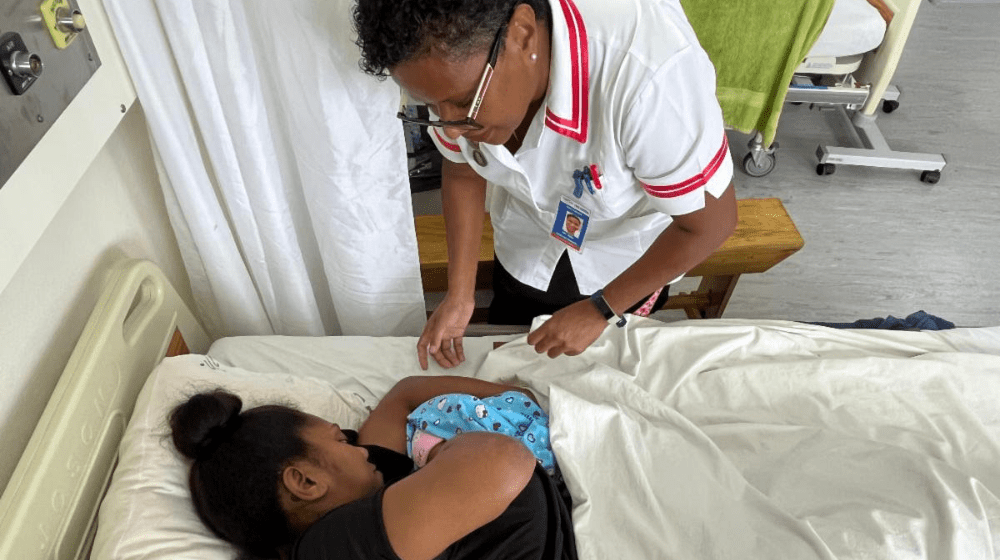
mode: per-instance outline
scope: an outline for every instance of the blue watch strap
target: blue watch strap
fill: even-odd
[[[613,319],[617,317],[617,321],[613,324],[620,328],[626,325],[627,321],[623,315],[617,315],[608,303],[604,297],[603,290],[602,288],[591,295],[590,299],[597,309],[610,324]]]

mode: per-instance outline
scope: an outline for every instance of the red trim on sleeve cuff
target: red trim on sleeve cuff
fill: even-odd
[[[450,142],[443,137],[435,127],[433,131],[435,135],[442,145],[451,151],[458,153],[461,153],[461,149],[457,144]]]
[[[674,198],[682,196],[705,186],[714,175],[720,167],[725,158],[729,156],[728,141],[727,137],[723,133],[723,142],[721,147],[704,171],[684,182],[671,185],[661,186],[656,186],[648,185],[643,183],[643,187],[649,195],[658,198]]]

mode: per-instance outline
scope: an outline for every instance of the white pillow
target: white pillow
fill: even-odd
[[[120,446],[119,460],[108,493],[101,506],[92,558],[99,560],[158,559],[232,560],[237,555],[233,548],[211,534],[198,518],[193,508],[187,483],[188,463],[172,445],[166,416],[176,405],[195,393],[222,387],[241,397],[245,409],[268,403],[291,404],[304,411],[356,430],[367,413],[359,397],[337,391],[333,384],[322,379],[285,373],[262,374],[222,365],[208,356],[188,355],[164,360],[151,374],[137,400],[134,412]]]

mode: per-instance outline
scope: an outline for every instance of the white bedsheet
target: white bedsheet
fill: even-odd
[[[581,559],[850,558],[961,559],[1000,558],[1000,328],[933,332],[845,331],[786,322],[696,321],[668,324],[634,318],[626,330],[611,329],[584,355],[551,360],[537,355],[520,337],[484,357],[487,347],[477,349],[463,371],[487,379],[526,382],[552,414],[552,443],[575,501],[574,520]],[[280,371],[280,367],[304,369],[351,371],[355,380],[344,379],[346,391],[379,394],[400,376],[418,373],[411,339],[390,339],[403,353],[386,352],[383,339],[321,339],[323,350],[311,355],[302,339],[269,339],[266,369],[252,362],[254,339],[224,339],[208,352],[221,362],[255,371]]]
[[[809,53],[808,57],[833,57],[848,56],[865,53],[876,48],[882,43],[887,27],[884,20],[877,10],[865,0],[836,0],[824,29]]]

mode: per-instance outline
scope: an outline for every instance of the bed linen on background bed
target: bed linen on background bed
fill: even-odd
[[[897,558],[934,560],[1000,558],[1000,405],[1000,328],[917,332],[839,330],[790,322],[690,321],[668,324],[636,318],[624,330],[610,329],[582,356],[553,359],[538,356],[520,336],[488,355],[492,340],[474,341],[469,361],[457,372],[492,380],[526,383],[551,413],[551,442],[574,499],[574,521],[580,559],[658,559]],[[244,382],[274,377],[252,372],[275,372],[285,385],[298,378],[312,387],[309,398],[350,405],[344,416],[360,415],[401,376],[420,374],[413,352],[414,339],[242,337],[217,341],[209,352],[218,367],[208,372],[220,379],[239,374]],[[150,512],[159,492],[183,503],[182,472],[172,490],[149,493],[156,476],[130,489],[112,485],[112,493],[143,501],[135,512]],[[171,386],[167,375],[149,391],[192,391],[191,366],[183,371],[181,387]],[[145,447],[147,463],[163,462],[163,440]],[[164,361],[160,373],[184,363],[199,365],[200,356]],[[168,528],[177,541],[182,515],[173,515]],[[136,472],[123,442],[122,471]],[[153,529],[147,521],[131,538],[148,538]],[[281,384],[270,380],[271,395],[280,395]]]
[[[867,0],[836,0],[822,32],[808,52],[809,57],[838,57],[865,53],[876,48],[882,43],[887,27],[886,21],[875,6]]]

